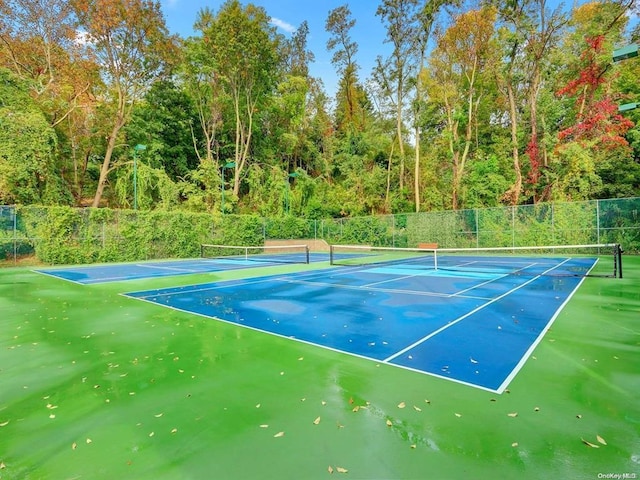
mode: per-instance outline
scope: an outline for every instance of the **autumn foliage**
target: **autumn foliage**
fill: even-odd
[[[623,135],[634,126],[633,122],[619,114],[617,104],[607,95],[600,99],[596,98],[596,94],[599,90],[609,79],[606,75],[608,64],[599,60],[603,54],[604,36],[600,35],[586,40],[587,47],[581,56],[583,66],[577,78],[573,79],[556,93],[560,96],[575,96],[577,114],[575,124],[560,131],[558,135],[561,145],[570,142],[596,141],[599,148],[610,149],[629,146]]]

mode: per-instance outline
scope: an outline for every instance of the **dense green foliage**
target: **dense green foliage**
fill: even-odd
[[[193,22],[196,35],[185,40],[168,35],[158,1],[130,0],[122,10],[123,0],[48,0],[44,2],[6,0],[0,7],[0,203],[103,206],[151,211],[227,212],[273,217],[292,215],[309,219],[537,203],[637,196],[640,192],[640,134],[638,110],[619,114],[616,105],[639,100],[640,60],[610,63],[615,46],[639,40],[640,30],[627,27],[635,14],[635,2],[592,2],[567,11],[530,0],[514,4],[487,2],[482,8],[456,1],[383,0],[376,9],[394,49],[388,58],[380,58],[369,78],[359,78],[358,46],[349,34],[356,22],[347,5],[327,13],[326,28],[339,84],[332,101],[323,89],[322,80],[308,74],[314,53],[308,50],[307,37],[313,34],[305,21],[290,37],[278,32],[261,6],[228,0],[215,11],[204,8]],[[94,42],[77,42],[77,30],[91,32]],[[134,154],[135,144],[148,147]]]
[[[200,256],[200,244],[218,244],[251,246],[264,244],[267,240],[322,239],[331,244],[358,244],[391,247],[416,247],[423,243],[435,243],[442,248],[545,246],[552,245],[582,245],[608,243],[620,243],[627,253],[640,253],[640,197],[632,198],[564,203],[541,203],[534,205],[315,220],[287,215],[263,219],[255,215],[224,215],[178,211],[145,211],[60,207],[0,207],[0,260],[34,253],[40,261],[52,264],[84,263],[172,258],[190,258]]]

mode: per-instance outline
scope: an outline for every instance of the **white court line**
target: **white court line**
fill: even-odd
[[[30,270],[33,272],[44,275],[49,276],[53,278],[60,279],[76,284],[81,285],[85,285],[83,284],[85,283],[74,280],[66,278],[62,276],[55,275],[55,274],[43,271],[35,270]]]
[[[184,268],[172,267],[168,267],[160,266],[156,264],[135,264],[136,267],[141,267],[150,269],[165,270],[176,271],[190,273],[195,273],[198,271],[196,270],[188,269]]]
[[[210,320],[213,319],[233,326],[247,329],[281,338],[298,342],[315,347],[317,347],[334,352],[370,361],[390,367],[394,368],[398,368],[450,381],[467,386],[476,388],[494,393],[501,393],[495,390],[484,386],[445,376],[436,373],[397,364],[390,364],[376,358],[340,349],[291,336],[285,335],[275,332],[269,330],[265,330],[255,327],[234,321],[227,320],[222,318],[201,313],[160,303],[141,297],[128,297],[136,300],[140,300],[153,305],[171,309],[172,310],[202,317]],[[120,295],[127,296],[125,293]]]
[[[421,344],[438,334],[477,312],[518,290],[538,279],[545,274],[569,261],[569,258],[540,274],[534,277],[528,281],[512,289],[480,306],[461,316],[444,326],[434,331],[410,345],[385,359],[384,362],[389,362]]]
[[[502,393],[502,392],[519,372],[542,339],[566,305],[584,281],[586,279],[586,275],[585,275],[574,289],[556,311],[545,327],[540,333],[536,339],[527,350],[513,370],[505,379],[498,389],[498,393]],[[598,262],[597,258],[593,265],[587,273],[587,276]]]
[[[324,282],[316,282],[312,281],[296,280],[282,278],[278,280],[288,283],[294,283],[316,286],[325,286],[340,289],[381,292],[388,293],[395,293],[420,296],[426,296],[447,298],[451,296],[451,294],[445,294],[441,293],[411,290],[391,289],[385,288],[374,288],[367,286],[347,285],[343,285]],[[487,300],[489,299],[480,297],[481,300]],[[463,297],[466,298],[477,298],[475,297]]]

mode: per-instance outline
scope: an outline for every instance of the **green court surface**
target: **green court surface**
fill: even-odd
[[[624,279],[586,278],[504,394],[498,394],[270,335],[122,296],[125,292],[316,269],[319,265],[293,265],[89,285],[79,285],[19,268],[0,269],[0,479],[453,479],[468,478],[567,479],[640,478],[640,257],[625,257]]]

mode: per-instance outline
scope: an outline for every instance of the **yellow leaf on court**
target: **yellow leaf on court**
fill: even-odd
[[[256,404],[255,408],[260,408],[261,406],[261,404],[259,403],[257,404]]]
[[[334,471],[332,466],[328,466],[328,469],[327,469],[330,474],[334,473],[332,472]]]
[[[261,423],[260,428],[267,428],[270,426],[267,424],[262,424]]]
[[[173,428],[171,431],[172,435],[173,434],[177,433],[177,428]]]
[[[393,424],[390,420],[387,419],[386,422],[387,426],[391,427]]]
[[[401,408],[405,408],[406,405],[405,402],[400,402],[397,406],[397,407],[403,409]]]
[[[457,413],[455,413],[455,416],[459,418],[462,416],[461,414]]]
[[[6,422],[0,423],[0,427],[3,427],[9,424],[10,421],[8,419]]]
[[[159,418],[163,416],[163,413],[161,413],[153,415],[157,418]]]
[[[516,447],[518,446],[518,442],[513,442],[511,445],[512,447]]]
[[[342,467],[336,467],[336,471],[339,473],[347,473],[348,471],[348,470]]]
[[[75,450],[77,448],[77,444],[78,443],[74,442],[72,444],[72,450]]]
[[[93,441],[89,438],[87,438],[86,441],[87,444],[91,444],[92,442]]]
[[[582,442],[586,445],[592,448],[600,448],[599,446],[588,441],[582,438],[581,437]]]
[[[155,435],[155,431],[154,433],[153,431],[149,433],[149,437],[153,437]]]
[[[321,419],[321,417],[317,417],[313,422],[316,426],[317,425],[320,423]]]
[[[514,413],[508,413],[508,416],[514,418],[518,416],[518,413],[516,412],[512,412]]]
[[[420,412],[422,411],[421,408],[418,407],[414,405],[413,407],[416,411]]]
[[[355,406],[352,411],[354,412],[358,412],[360,408],[360,406]]]
[[[417,448],[417,445],[416,444],[412,444],[411,446],[410,444],[410,448],[415,449]]]
[[[607,445],[607,443],[601,436],[597,435],[596,437],[597,441],[603,445]]]
[[[283,432],[285,431],[283,431],[276,433],[274,436],[274,438],[283,437],[285,433]]]

